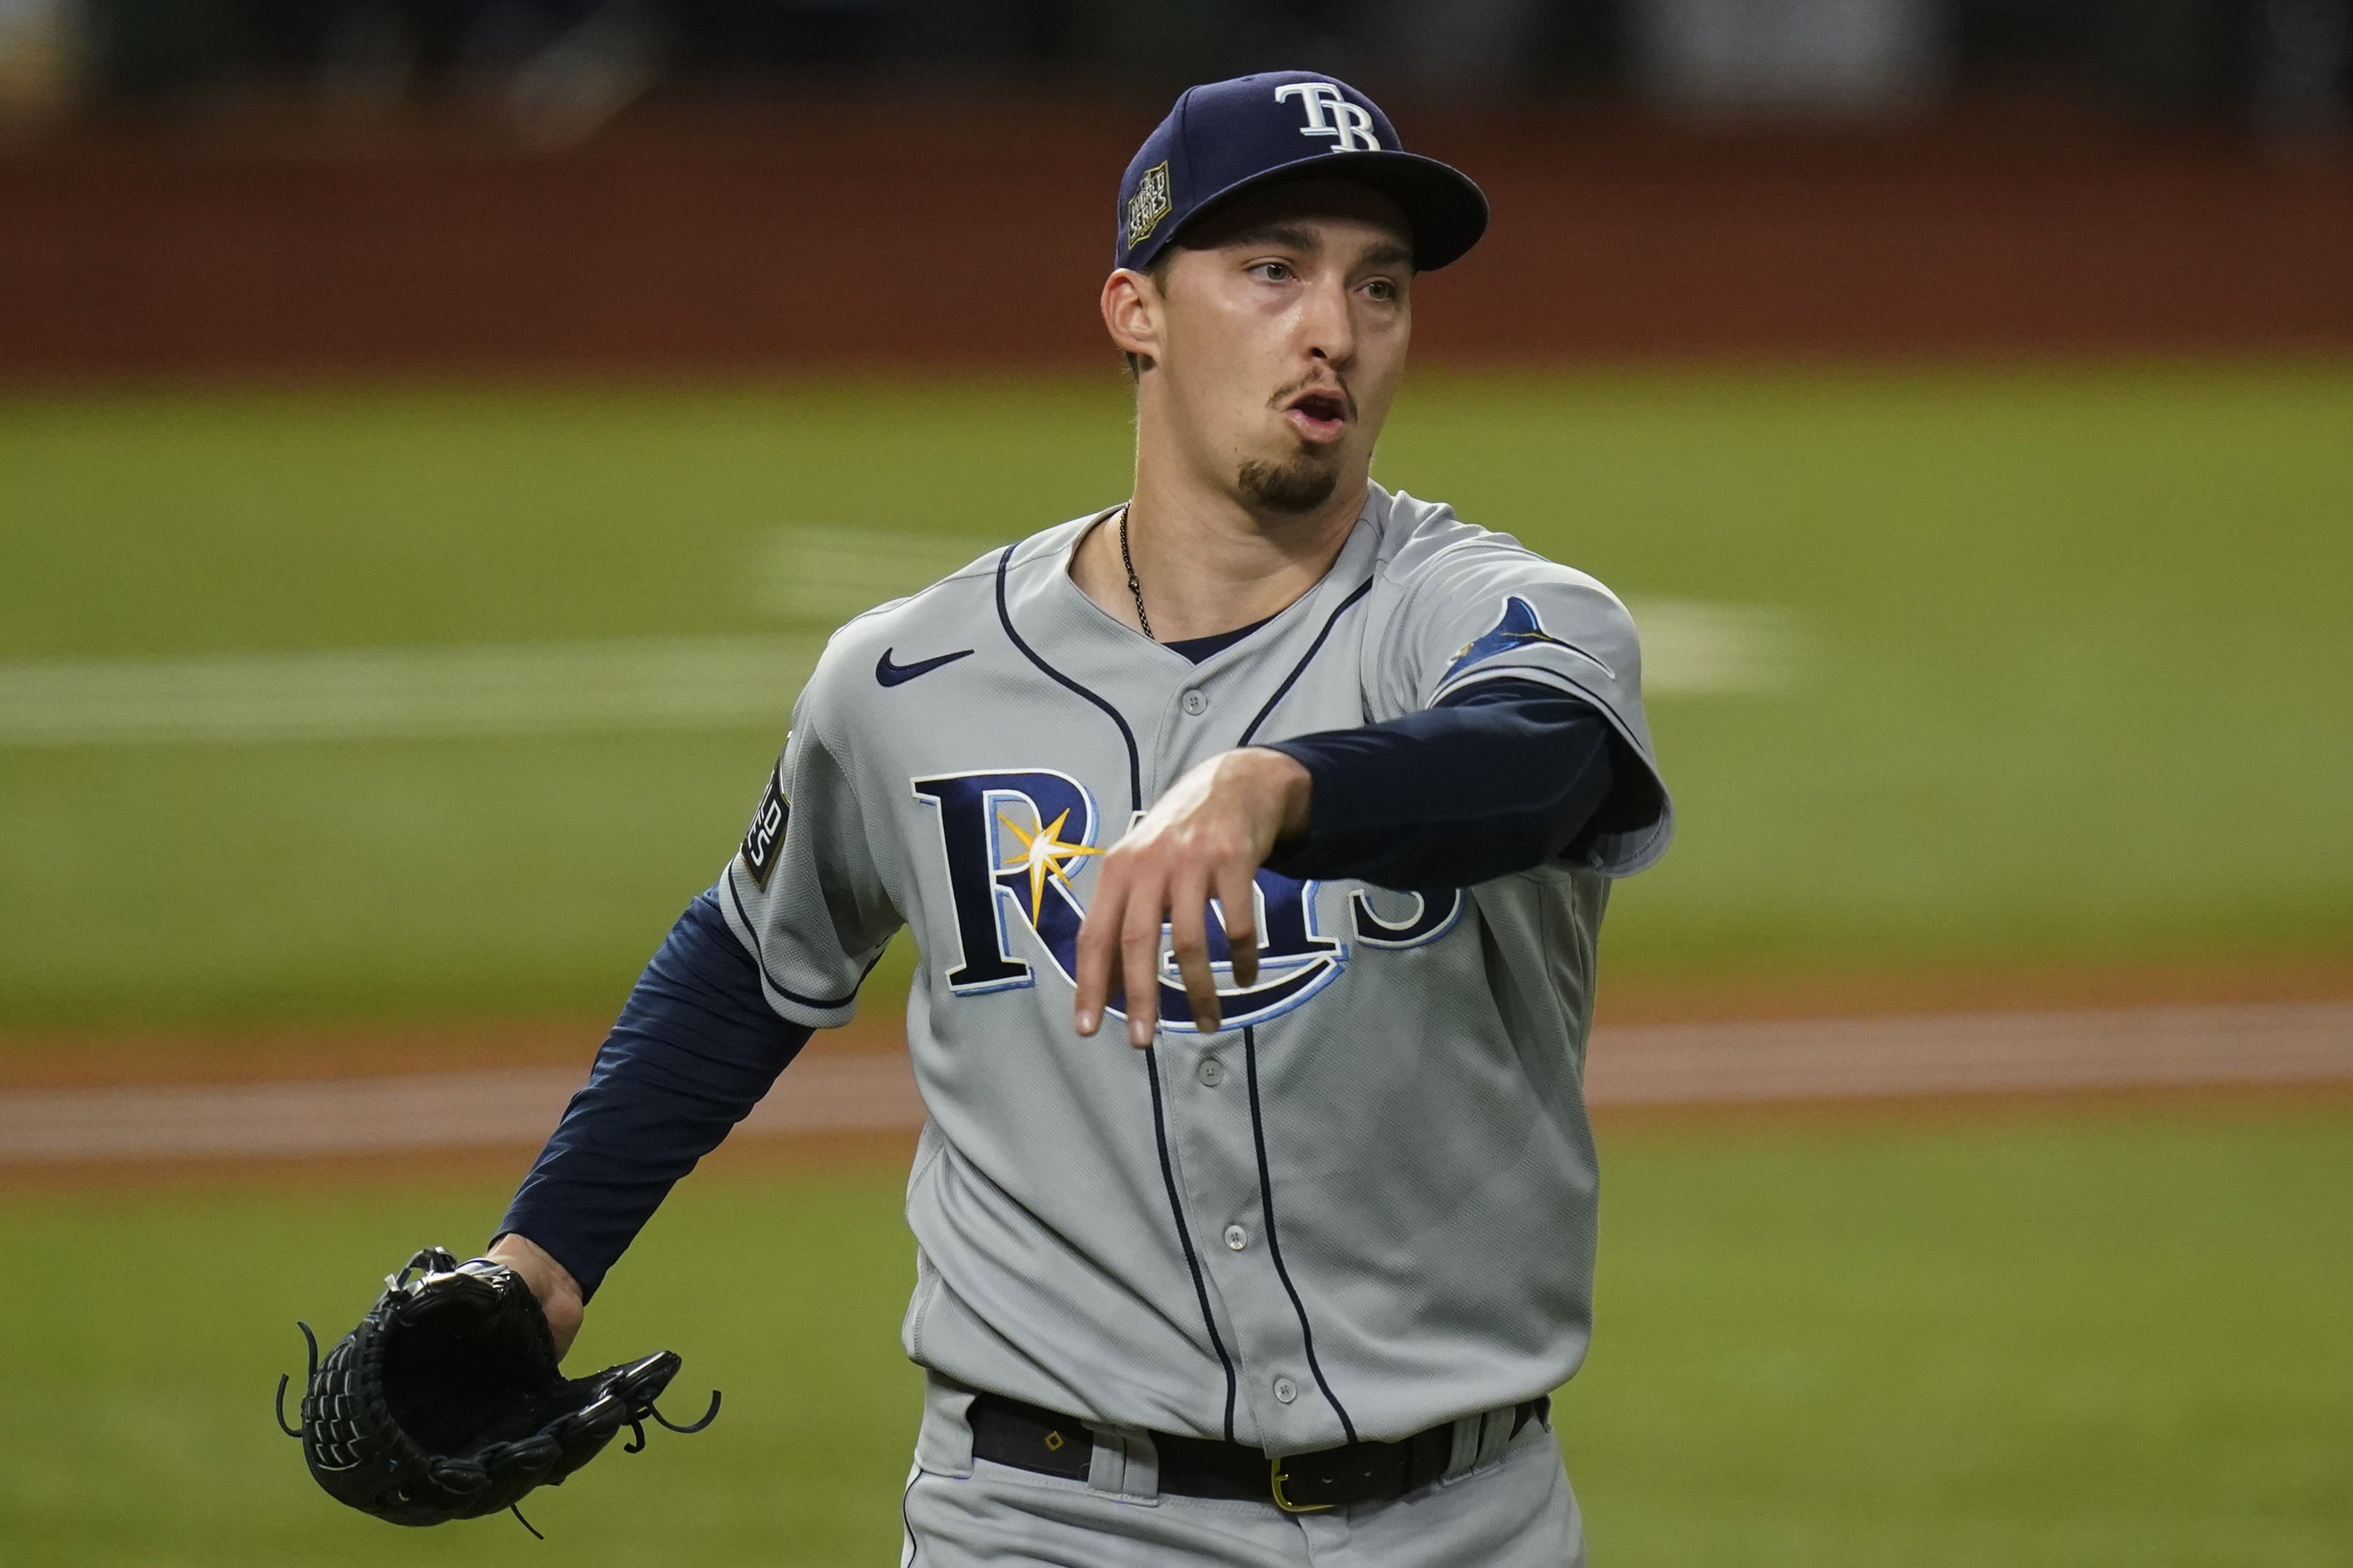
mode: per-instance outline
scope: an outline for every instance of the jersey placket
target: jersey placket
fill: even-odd
[[[1213,1309],[1220,1311],[1237,1405],[1233,1423],[1236,1438],[1276,1450],[1317,1441],[1335,1415],[1345,1427],[1347,1418],[1320,1393],[1310,1348],[1311,1329],[1284,1276],[1280,1256],[1281,1205],[1266,1202],[1267,1160],[1254,1057],[1261,1045],[1253,1027],[1207,1034],[1163,1029],[1155,1042],[1176,1192]],[[1235,658],[1215,658],[1192,672],[1164,701],[1148,769],[1155,796],[1189,768],[1240,743],[1241,730],[1273,693],[1275,682],[1300,657],[1279,643]],[[1271,679],[1252,678],[1271,667],[1279,672]]]

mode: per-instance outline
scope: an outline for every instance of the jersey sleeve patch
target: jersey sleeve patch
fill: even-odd
[[[765,789],[741,847],[740,859],[756,886],[764,890],[781,856],[791,808],[782,781],[783,760],[780,756]]]
[[[1515,595],[1507,596],[1498,624],[1459,649],[1437,683],[1441,689],[1467,668],[1497,656],[1539,645],[1557,647],[1588,660],[1614,678],[1614,672],[1589,654],[1546,632],[1530,601]]]

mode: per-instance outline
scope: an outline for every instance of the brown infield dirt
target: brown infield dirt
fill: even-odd
[[[1714,1104],[1602,1108],[1592,1117],[1602,1136],[1628,1132],[1705,1135],[1762,1125],[1839,1129],[1872,1124],[1983,1121],[1989,1119],[2060,1115],[2074,1120],[2171,1114],[2263,1118],[2292,1106],[2353,1109],[2353,1082],[2134,1088]],[[533,1150],[516,1145],[280,1156],[71,1161],[28,1164],[0,1163],[0,1196],[219,1188],[248,1189],[305,1184],[422,1188],[518,1183],[530,1165]],[[754,1177],[775,1172],[862,1170],[902,1177],[915,1152],[916,1131],[911,1129],[772,1137],[736,1136],[698,1164],[697,1179]]]
[[[1606,988],[1601,1028],[1816,1020],[2049,1015],[2133,1008],[2353,1001],[2353,963],[2142,970],[2075,968],[2002,973],[1810,977],[1802,980],[1620,981]],[[322,1026],[132,1037],[0,1035],[0,1099],[17,1091],[263,1084],[586,1066],[605,1029],[587,1020],[422,1026]],[[1601,1104],[1595,1118],[1607,1132],[1641,1129],[1699,1131],[1765,1121],[1821,1125],[2060,1113],[2072,1117],[2158,1113],[2266,1114],[2284,1104],[2353,1105],[2353,1079],[2321,1081],[2121,1085],[2042,1089],[1949,1088],[1935,1094],[1822,1092],[1714,1103]],[[408,1186],[514,1181],[530,1162],[530,1148],[509,1145],[259,1155],[0,1161],[0,1194],[324,1182]],[[904,1169],[914,1145],[912,1127],[737,1136],[704,1164],[719,1175],[800,1168]],[[849,1027],[822,1036],[811,1049],[834,1058],[894,1054],[904,1046],[895,1009],[879,1008]],[[2064,1029],[2042,1038],[2048,1049],[2068,1049]],[[2098,1043],[2090,1031],[2078,1047],[2089,1060]]]
[[[1605,978],[1597,1016],[1598,1027],[2272,1003],[2353,1001],[2353,959],[2333,962],[1813,975],[1792,977]],[[0,1091],[111,1087],[225,1084],[579,1066],[585,1070],[610,1020],[585,1019],[455,1023],[319,1025],[121,1034],[59,1030],[0,1032]],[[902,1024],[894,1005],[871,1006],[849,1026],[820,1035],[817,1047],[830,1055],[894,1053],[903,1048]]]

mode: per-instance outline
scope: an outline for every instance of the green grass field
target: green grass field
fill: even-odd
[[[2353,1108],[2338,1105],[2072,1120],[2056,1113],[1953,1121],[1605,1131],[1605,1229],[1595,1350],[1556,1416],[1598,1562],[1615,1567],[2189,1568],[2324,1568],[2353,1556],[2353,1358],[2343,1307],[2353,1291]],[[364,1306],[369,1279],[419,1241],[478,1237],[505,1194],[491,1185],[301,1193],[258,1185],[17,1200],[0,1212],[0,1253],[19,1262],[0,1301],[0,1558],[30,1567],[509,1563],[552,1552],[581,1563],[881,1565],[896,1560],[898,1492],[912,1440],[916,1381],[894,1338],[912,1268],[893,1173],[713,1173],[681,1189],[593,1308],[580,1355],[593,1363],[666,1343],[685,1355],[681,1407],[715,1380],[728,1403],[711,1432],[607,1458],[526,1510],[552,1541],[543,1549],[503,1518],[417,1533],[356,1518],[318,1493],[268,1412],[277,1373],[301,1364],[292,1318],[343,1326]]]
[[[828,383],[733,390],[335,390],[13,397],[0,415],[0,1031],[609,1014],[669,921],[731,850],[827,626],[977,551],[1122,495],[1130,443],[1124,385],[1092,382]],[[1396,415],[1377,473],[1595,572],[1631,599],[1653,649],[1654,730],[1683,816],[1676,851],[1613,905],[1608,967],[1657,977],[2339,957],[2353,947],[2353,366],[1588,374],[1422,381]],[[1558,1420],[1600,1564],[2314,1567],[2353,1562],[2353,1107],[2242,1102],[2212,1109],[1608,1129],[1599,1338]],[[399,1177],[353,1186],[244,1179],[7,1198],[0,1212],[0,1564],[486,1563],[551,1552],[586,1564],[892,1562],[916,1385],[894,1337],[912,1265],[895,1172],[717,1169],[681,1188],[597,1302],[583,1360],[671,1344],[730,1401],[713,1431],[612,1458],[530,1510],[549,1547],[500,1519],[420,1535],[355,1519],[318,1494],[268,1414],[276,1374],[301,1363],[293,1318],[345,1327],[383,1270],[423,1241],[478,1242],[509,1188]],[[1697,680],[1717,635],[1716,663],[1776,679]]]
[[[15,398],[0,420],[0,1026],[607,1013],[676,911],[728,853],[781,735],[797,667],[832,616],[960,554],[1119,498],[1129,458],[1125,388],[1111,376],[1082,382],[832,383],[734,391],[337,391]],[[1425,380],[1398,409],[1377,472],[1595,572],[1630,598],[1759,611],[1785,630],[1792,679],[1778,691],[1659,695],[1653,721],[1684,824],[1675,854],[1624,892],[1610,922],[1612,968],[1657,975],[2309,956],[2353,946],[2353,822],[2337,783],[2352,772],[2353,369],[2227,366],[2033,372],[1590,374]],[[371,649],[562,647],[583,639],[776,637],[774,701],[699,727],[286,740],[117,738],[68,745],[4,738],[30,668],[63,661]],[[848,542],[871,559],[802,563]]]

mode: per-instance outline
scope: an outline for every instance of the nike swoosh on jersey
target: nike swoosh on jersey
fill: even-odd
[[[875,667],[875,676],[880,685],[887,688],[899,685],[971,655],[976,649],[968,648],[905,665],[897,664],[892,661],[892,649],[887,647]]]

